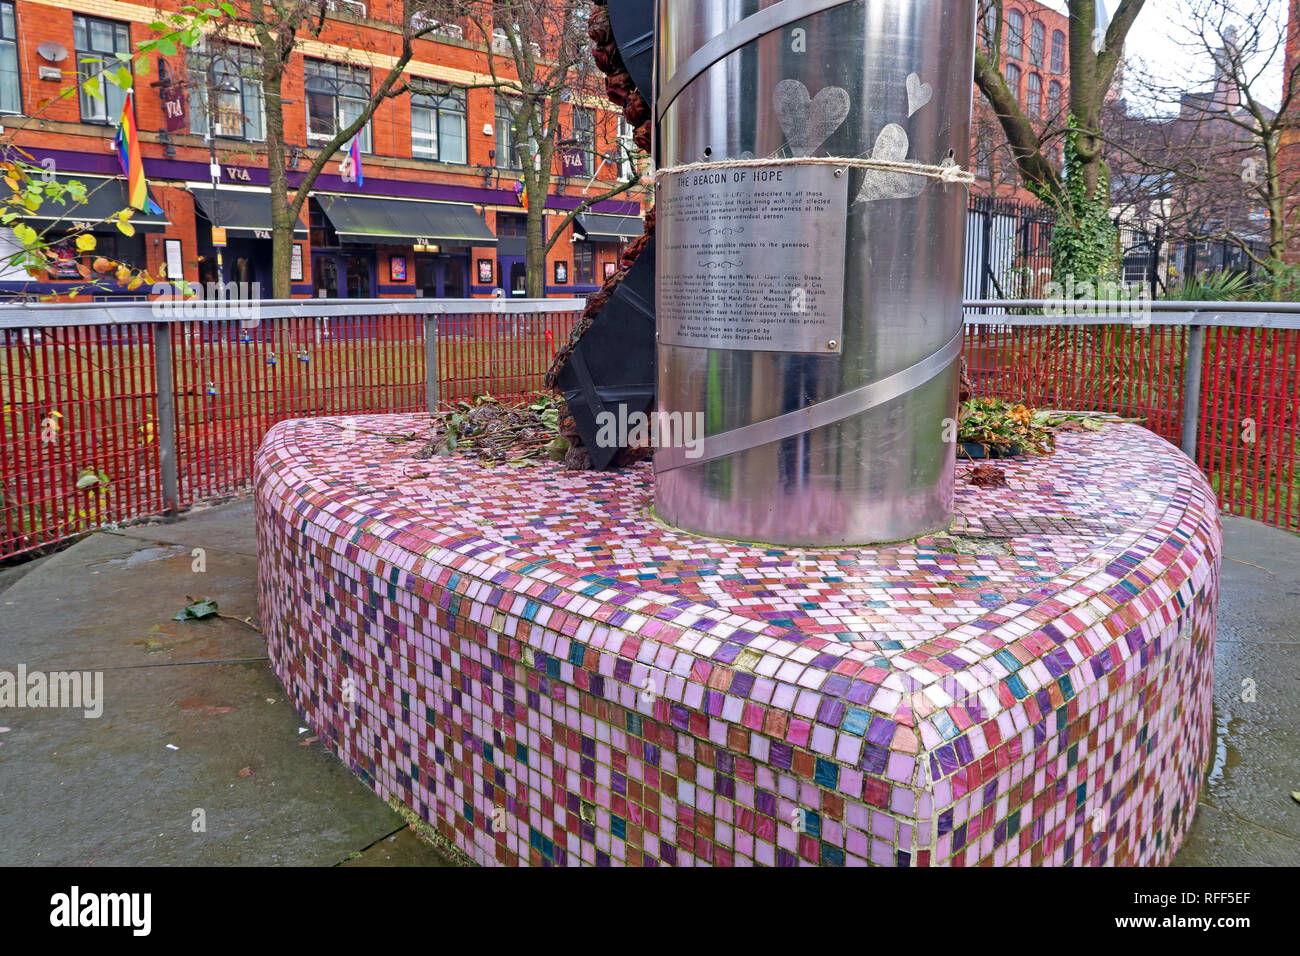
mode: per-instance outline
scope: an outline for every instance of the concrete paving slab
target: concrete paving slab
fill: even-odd
[[[0,669],[99,671],[103,681],[103,716],[87,719],[83,710],[6,708],[0,715],[0,864],[77,865],[267,864],[336,865],[403,832],[399,854],[369,852],[370,861],[443,865],[438,851],[405,830],[405,823],[302,726],[269,666],[261,633],[234,620],[170,621],[188,595],[215,597],[223,611],[239,618],[256,615],[256,567],[250,509],[236,505],[225,513],[207,512],[197,531],[180,524],[92,535],[20,577],[0,596]],[[193,547],[205,548],[205,569],[195,571]]]
[[[54,556],[38,571],[16,582],[0,596],[0,669],[16,666],[98,668],[165,664],[185,661],[265,658],[264,642],[258,631],[227,619],[174,622],[171,617],[189,603],[188,597],[216,599],[222,613],[238,619],[256,618],[256,557],[208,548],[200,572],[188,547],[111,533],[99,533]]]

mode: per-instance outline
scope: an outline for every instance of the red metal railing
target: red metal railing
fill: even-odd
[[[965,354],[976,394],[1011,399],[1042,408],[1099,410],[1141,419],[1148,428],[1191,454],[1210,479],[1225,513],[1251,518],[1293,532],[1300,532],[1300,375],[1300,319],[1295,305],[1201,303],[1193,310],[1167,315],[1161,307],[1188,309],[1189,303],[1153,303],[1157,310],[1138,324],[1045,324],[1033,315],[968,317]],[[1269,309],[1286,309],[1285,316]]]
[[[566,340],[581,306],[576,302],[499,303],[500,311],[454,311],[484,308],[483,300],[421,304],[386,300],[379,303],[303,302],[256,322],[152,317],[148,306],[0,308],[0,559],[112,523],[162,513],[173,496],[180,507],[247,489],[256,447],[273,423],[294,417],[422,410],[428,407],[426,329],[436,327],[437,399],[444,406],[485,394],[516,402],[538,391],[550,359]],[[1211,324],[1194,330],[1175,321],[1150,325],[1045,325],[1020,315],[1001,323],[985,314],[966,327],[966,356],[978,394],[1014,399],[1038,407],[1103,410],[1141,419],[1160,436],[1187,448],[1189,425],[1198,461],[1219,491],[1224,510],[1300,532],[1300,496],[1295,463],[1300,455],[1300,330]],[[175,419],[176,467],[169,485],[160,432],[169,415]],[[1184,406],[1192,364],[1198,366],[1199,397],[1191,420]],[[172,381],[171,395],[157,388],[160,367]]]
[[[0,309],[0,560],[105,525],[161,513],[169,508],[166,473],[159,451],[164,410],[157,385],[160,367],[171,377],[176,459],[174,496],[179,507],[234,494],[249,486],[254,453],[267,430],[278,421],[299,417],[424,410],[428,408],[426,330],[432,319],[437,331],[438,402],[444,407],[488,393],[505,401],[523,401],[539,391],[551,357],[566,340],[582,306],[571,299],[538,303],[501,302],[495,311],[452,311],[457,303],[300,303],[284,310],[267,303],[259,320],[165,318],[147,305]],[[167,331],[169,362],[160,366],[156,350],[160,325]],[[489,307],[484,300],[469,300],[477,310]]]

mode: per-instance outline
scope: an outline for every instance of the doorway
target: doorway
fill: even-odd
[[[467,296],[467,283],[468,257],[443,254],[428,256],[420,255],[415,258],[415,280],[418,295],[425,298],[463,298]]]
[[[499,257],[497,264],[499,286],[507,297],[524,297],[527,293],[527,278],[526,263],[523,258],[507,257]]]
[[[314,252],[312,257],[313,295],[319,298],[374,298],[374,252],[347,253],[339,251]]]

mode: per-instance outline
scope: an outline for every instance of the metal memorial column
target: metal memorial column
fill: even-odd
[[[718,537],[797,545],[859,544],[909,538],[945,527],[951,521],[955,459],[943,421],[955,415],[962,318],[961,306],[976,2],[972,0],[659,0],[656,92],[658,189],[658,416],[666,436],[673,422],[702,415],[706,439],[693,447],[676,440],[655,454],[657,514],[679,528]]]

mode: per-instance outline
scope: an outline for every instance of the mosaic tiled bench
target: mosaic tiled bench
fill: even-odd
[[[422,415],[282,422],[269,433],[256,460],[261,616],[275,670],[306,721],[383,799],[397,799],[480,864],[1117,865],[1167,863],[1190,825],[1209,748],[1213,654],[1221,537],[1214,497],[1196,468],[1171,446],[1134,425],[1062,436],[1054,458],[1005,462],[1010,488],[973,488],[960,465],[954,531],[891,547],[807,551],[702,540],[655,523],[648,467],[621,473],[566,473],[556,464],[488,469],[468,459],[413,460],[414,444],[394,444],[383,436],[426,429]]]

